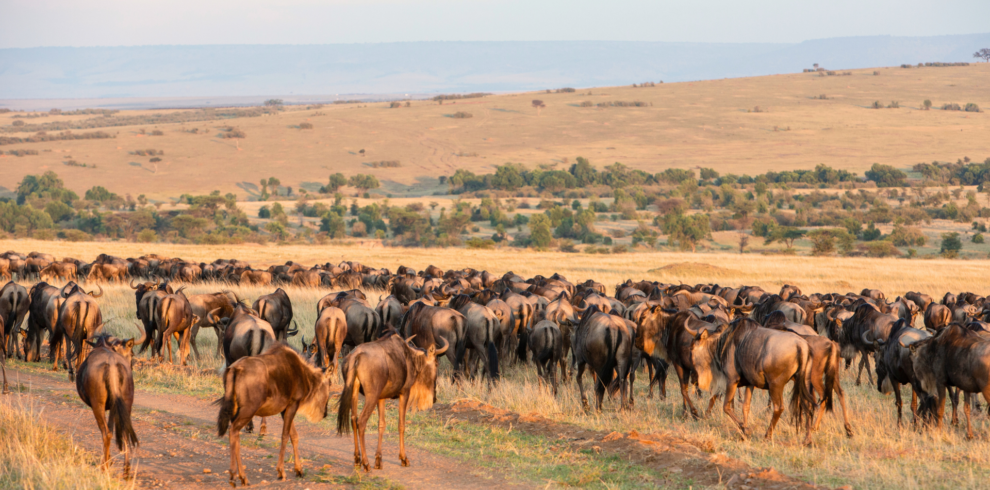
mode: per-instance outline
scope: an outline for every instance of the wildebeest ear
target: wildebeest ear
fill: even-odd
[[[708,334],[708,330],[704,328],[703,327],[698,335],[697,334],[696,340],[701,341],[703,341],[707,339],[709,335]]]
[[[128,339],[128,340],[124,342],[124,347],[129,350],[131,350],[135,344],[135,340],[133,339]]]
[[[86,340],[85,342],[91,346],[91,347],[95,347],[97,346],[99,342],[97,341]]]

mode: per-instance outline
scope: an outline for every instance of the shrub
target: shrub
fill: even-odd
[[[961,106],[959,104],[955,103],[947,103],[942,106],[942,110],[947,110],[958,111],[962,110]]]
[[[164,132],[160,130],[155,130],[150,134],[153,136],[163,136],[164,134]]]
[[[465,241],[466,247],[470,249],[493,249],[496,245],[495,241],[489,238],[470,238]]]
[[[920,229],[913,227],[908,227],[896,225],[890,236],[890,240],[897,246],[923,246],[926,242],[926,238]]]
[[[26,123],[22,120],[15,120],[14,122],[13,120],[12,126],[18,127],[26,125],[24,124]]]
[[[927,99],[923,101],[923,106],[924,110],[930,110],[932,104],[931,100]]]
[[[895,101],[893,101],[886,107],[889,108],[899,108],[899,102]]]
[[[397,168],[401,166],[399,161],[376,161],[369,164],[372,168]]]
[[[610,101],[610,102],[597,103],[597,107],[645,107],[649,105],[645,102],[637,101],[630,102],[620,101]]]
[[[159,157],[154,157],[149,160],[150,163],[155,163],[160,162],[163,160]]]
[[[864,244],[869,257],[879,257],[877,258],[896,256],[902,255],[902,253],[896,248],[892,242],[885,240],[880,241],[875,241]]]
[[[81,230],[73,229],[68,229],[61,233],[64,235],[64,239],[71,242],[77,242],[86,241],[90,239],[90,235],[85,232]]]
[[[903,172],[891,166],[874,163],[869,171],[865,173],[867,179],[875,181],[878,187],[899,187],[905,185],[906,174]]]
[[[266,205],[267,206],[263,206],[259,209],[258,216],[259,218],[264,219],[270,219],[271,217],[271,212],[270,208]]]
[[[568,87],[564,87],[566,88],[561,88],[556,90],[556,92],[561,93],[572,93],[576,92],[576,89]]]
[[[583,108],[592,107],[595,105],[590,101],[584,101],[580,103],[580,107],[585,107]]]
[[[156,242],[158,239],[157,235],[155,231],[151,229],[145,229],[137,234],[137,241],[144,243],[149,243]]]
[[[978,105],[974,103],[967,103],[964,109],[964,111],[969,112],[980,112],[980,109]]]
[[[227,139],[236,138],[245,138],[246,134],[238,128],[232,127],[227,127],[222,129],[223,132],[218,136],[221,138]]]
[[[463,119],[472,118],[473,114],[461,111],[458,111],[451,116],[452,118]]]
[[[940,249],[940,253],[947,258],[952,258],[957,257],[959,252],[962,248],[962,243],[959,237],[959,233],[953,232],[949,233],[944,233],[941,235],[942,241]]]
[[[398,108],[402,107],[402,104],[399,102],[391,102],[389,108]]]
[[[303,122],[298,125],[299,130],[300,129],[313,129],[313,124],[309,122]]]
[[[884,108],[883,104],[878,101],[876,101],[872,104],[872,108],[877,109],[879,109]]]
[[[972,238],[972,242],[975,244],[983,244],[984,242],[984,237],[982,233],[976,233]]]

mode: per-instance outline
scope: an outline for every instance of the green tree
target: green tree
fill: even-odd
[[[262,219],[267,219],[271,218],[271,212],[270,208],[266,205],[260,208],[258,213],[258,217]]]
[[[941,236],[942,240],[941,244],[940,253],[947,258],[953,258],[957,257],[962,248],[962,242],[959,237],[959,233],[955,232],[948,233],[943,233]]]
[[[551,231],[551,221],[545,214],[534,214],[529,220],[528,226],[530,230],[530,235],[532,243],[536,248],[543,249],[549,247],[552,238]]]
[[[806,233],[806,231],[799,228],[787,226],[779,226],[774,228],[772,232],[769,235],[765,237],[765,244],[770,244],[774,242],[779,242],[784,243],[787,249],[792,249],[794,241],[803,237]]]
[[[832,232],[832,230],[822,229],[818,229],[807,234],[812,243],[812,255],[821,256],[830,255],[835,252],[835,236]]]
[[[872,168],[865,173],[866,178],[875,182],[878,187],[901,187],[905,186],[905,180],[907,176],[905,173],[891,166],[877,163],[873,163]]]
[[[578,187],[585,187],[593,185],[597,182],[597,170],[592,166],[588,160],[582,157],[577,157],[576,163],[572,165],[569,172],[574,176]]]
[[[703,240],[711,238],[711,229],[709,216],[705,214],[686,215],[678,213],[676,214],[668,214],[663,217],[662,226],[663,233],[668,235],[668,243],[672,244],[676,244],[683,250],[691,249],[692,252],[696,251],[697,245]]]
[[[972,242],[975,244],[983,244],[985,240],[984,241],[984,237],[982,233],[976,233],[972,238]]]
[[[493,188],[512,192],[525,184],[525,180],[522,176],[520,166],[509,163],[496,168],[496,172],[491,179],[491,185]]]
[[[367,191],[371,189],[376,189],[380,187],[380,183],[376,177],[371,175],[358,174],[353,176],[348,180],[348,184],[363,191]]]
[[[701,180],[713,180],[719,178],[719,173],[711,168],[700,168],[700,176]]]
[[[283,224],[276,221],[272,221],[265,225],[265,230],[269,232],[276,240],[281,241],[286,240],[289,236],[289,232]]]
[[[271,189],[272,195],[278,196],[278,188],[281,184],[280,180],[275,177],[270,177],[267,182],[268,185]]]
[[[326,232],[330,238],[343,238],[346,234],[346,225],[342,216],[336,213],[328,212],[321,218],[321,223],[320,232]]]
[[[328,185],[324,188],[327,193],[334,193],[347,184],[347,178],[341,173],[334,173],[329,176],[329,181]]]

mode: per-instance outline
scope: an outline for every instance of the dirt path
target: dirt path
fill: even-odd
[[[230,458],[225,441],[215,436],[216,408],[206,401],[189,396],[150,393],[138,390],[134,399],[133,422],[141,443],[134,460],[140,488],[161,487],[184,489],[214,488],[226,484]],[[282,425],[279,417],[268,418],[268,434],[260,444],[252,443],[255,438],[249,435],[242,437],[242,458],[247,469],[246,474],[253,487],[302,488],[337,487],[358,482],[353,467],[353,446],[351,437],[339,437],[304,420],[296,423],[306,477],[300,480],[290,475],[285,482],[275,482],[275,467]],[[7,368],[12,386],[23,385],[22,392],[0,397],[0,403],[13,404],[40,413],[47,422],[66,431],[77,444],[97,454],[102,450],[99,434],[90,409],[81,403],[73,383]],[[412,466],[405,468],[399,467],[397,438],[387,432],[383,449],[383,470],[372,470],[369,476],[382,478],[408,488],[476,489],[493,487],[506,488],[527,486],[463,462],[406,447]],[[367,444],[370,452],[377,442],[369,427]],[[115,470],[119,471],[123,461],[115,457]],[[286,463],[287,474],[292,475],[291,463]]]

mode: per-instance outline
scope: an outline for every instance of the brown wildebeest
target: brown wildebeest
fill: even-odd
[[[172,335],[178,339],[178,356],[180,364],[185,365],[189,349],[189,340],[192,325],[198,323],[200,319],[192,313],[192,308],[184,293],[184,287],[161,299],[156,310],[156,316],[158,328],[158,333],[153,350],[154,354],[163,359],[162,351],[163,345],[167,345],[169,356],[169,362],[175,364],[171,340]]]
[[[212,328],[217,336],[216,356],[221,356],[223,332],[218,320],[232,316],[234,306],[239,300],[233,292],[227,291],[215,292],[217,293],[191,295],[187,298],[191,306],[193,315],[199,317],[199,321],[192,326],[192,331],[190,335],[190,343],[197,360],[200,359],[197,344],[198,333],[201,328]],[[207,317],[213,312],[215,321],[209,321]]]
[[[324,367],[332,374],[337,374],[339,365],[339,358],[341,354],[343,345],[348,335],[348,328],[345,314],[341,309],[331,306],[322,310],[314,326],[314,343],[317,350],[317,366]]]
[[[413,338],[416,345],[422,349],[427,349],[432,345],[439,345],[439,337],[445,338],[446,344],[454,347],[453,355],[446,355],[447,359],[451,362],[454,378],[458,379],[463,370],[462,366],[466,348],[466,335],[465,318],[461,313],[445,307],[429,306],[422,303],[414,303],[403,317],[400,324],[402,335],[408,338]]]
[[[6,343],[7,352],[16,357],[21,354],[17,340],[18,331],[30,308],[31,298],[26,288],[14,282],[7,282],[0,290],[0,318],[5,326]]]
[[[293,316],[293,314],[291,302],[287,294],[282,288],[278,288],[275,292],[259,297],[252,305],[252,309],[258,313],[260,317],[269,323],[274,331],[278,341],[285,341],[287,337],[295,335],[298,331],[289,329]]]
[[[257,313],[242,303],[236,303],[234,310],[224,329],[223,350],[225,366],[230,366],[242,357],[258,355],[276,342],[274,331],[269,323],[259,317]],[[215,320],[222,324],[224,320]]]
[[[959,324],[950,324],[930,338],[914,342],[908,346],[911,353],[911,361],[921,389],[930,398],[935,398],[935,404],[930,400],[922,404],[926,412],[935,417],[937,426],[941,427],[945,408],[946,390],[950,387],[956,387],[965,393],[964,402],[968,439],[972,439],[973,435],[970,420],[972,394],[982,394],[986,402],[990,404],[990,339]],[[954,407],[957,400],[953,399]]]
[[[904,295],[904,297],[913,302],[919,307],[919,311],[923,312],[927,310],[928,306],[933,302],[933,298],[929,295],[923,293],[917,292],[909,292]]]
[[[519,339],[513,334],[516,322],[512,308],[507,303],[496,297],[485,303],[485,306],[492,310],[499,320],[499,333],[498,337],[499,347],[499,352],[502,360],[508,359],[509,354],[514,350]]]
[[[158,310],[158,305],[163,298],[172,293],[172,289],[168,284],[147,282],[141,283],[134,287],[133,280],[130,284],[130,287],[135,290],[136,312],[136,316],[142,323],[144,330],[143,340],[138,351],[142,353],[149,348],[156,339],[158,335],[156,315]]]
[[[240,274],[239,285],[269,285],[272,281],[272,274],[266,271],[254,270],[246,270]]]
[[[77,271],[78,269],[76,263],[66,262],[52,262],[38,273],[41,280],[52,279],[72,280],[76,278]]]
[[[545,313],[545,319],[555,322],[559,329],[561,336],[562,351],[558,361],[560,365],[562,378],[566,381],[568,372],[566,359],[571,347],[571,338],[574,328],[579,322],[578,317],[566,293],[561,293],[556,299],[548,304]]]
[[[327,307],[333,306],[343,310],[347,321],[347,329],[348,335],[344,344],[354,346],[376,339],[378,335],[381,324],[380,318],[374,309],[370,308],[365,299],[363,293],[359,295],[354,292],[348,291],[325,296],[317,304],[317,316]]]
[[[29,296],[31,300],[28,318],[27,335],[24,341],[24,357],[27,362],[40,362],[43,335],[46,331],[52,337],[57,321],[58,312],[64,299],[60,294],[59,289],[44,282],[38,282],[29,291]]]
[[[595,384],[596,408],[600,413],[606,388],[612,394],[618,391],[620,395],[620,403],[623,410],[627,409],[627,380],[632,359],[633,343],[633,335],[629,330],[624,319],[601,312],[596,305],[591,305],[584,311],[582,319],[575,331],[572,348],[577,366],[576,378],[584,408],[588,411],[589,407],[582,380],[585,368],[590,366],[596,375]]]
[[[714,324],[701,320],[692,312],[667,309],[655,304],[648,313],[643,315],[637,329],[636,347],[648,356],[652,356],[659,344],[659,356],[663,362],[657,364],[657,380],[660,384],[661,394],[665,396],[666,373],[669,365],[673,366],[679,382],[685,416],[689,413],[696,419],[701,418],[688,392],[695,374],[691,350],[696,337],[701,330],[714,331],[716,327]],[[710,409],[714,398],[709,404]]]
[[[85,341],[96,335],[102,330],[103,322],[101,311],[95,299],[103,295],[102,287],[99,294],[84,291],[74,283],[69,290],[61,292],[65,298],[58,312],[58,320],[52,335],[50,345],[50,356],[53,360],[53,370],[57,371],[60,359],[63,354],[61,347],[64,341],[64,355],[69,374],[69,378],[72,382],[76,373],[86,357],[89,346]],[[68,337],[67,343],[63,340]]]
[[[692,355],[700,389],[710,390],[714,378],[716,385],[724,384],[723,410],[737,425],[742,434],[748,438],[750,432],[746,425],[749,413],[753,388],[768,389],[774,412],[765,436],[769,440],[784,408],[783,390],[793,377],[796,383],[791,400],[791,409],[799,420],[805,420],[807,429],[805,443],[810,445],[812,422],[819,405],[809,389],[812,365],[810,347],[804,339],[792,333],[764,328],[751,319],[741,318],[709,335],[707,329],[700,332],[692,349]],[[739,420],[733,410],[733,401],[737,387],[744,387],[746,391],[743,402],[743,420]]]
[[[330,394],[330,374],[307,364],[299,354],[283,343],[277,343],[261,354],[240,359],[228,367],[223,375],[225,394],[214,403],[220,405],[217,422],[218,436],[223,437],[229,429],[231,460],[229,480],[233,487],[235,475],[240,479],[242,485],[248,485],[240,455],[240,431],[251,422],[254,416],[266,417],[281,414],[283,421],[281,444],[277,466],[277,475],[280,480],[285,479],[284,462],[287,441],[291,439],[295,473],[299,478],[303,475],[294,420],[298,412],[314,423],[325,418]]]
[[[531,333],[528,345],[532,353],[541,382],[545,382],[551,386],[553,394],[556,398],[558,389],[556,372],[558,363],[564,364],[563,353],[564,343],[561,332],[556,323],[550,320],[543,320],[536,324]]]
[[[913,367],[909,347],[912,343],[931,337],[930,333],[912,327],[904,321],[899,321],[892,329],[887,341],[878,339],[875,354],[874,352],[877,378],[877,390],[884,394],[894,392],[898,418],[898,427],[902,422],[902,405],[901,384],[908,384],[912,390],[912,397],[910,406],[916,426],[918,419],[918,396],[920,388]]]
[[[109,468],[111,438],[114,434],[118,450],[124,452],[125,458],[124,474],[126,478],[130,473],[130,451],[139,445],[139,441],[131,423],[131,409],[133,404],[134,386],[131,368],[134,339],[122,341],[104,335],[98,337],[93,341],[85,341],[92,347],[92,351],[81,365],[76,380],[77,392],[84,403],[91,407],[103,440],[103,453],[102,464],[105,470]],[[109,420],[104,414],[109,410]]]
[[[405,450],[406,411],[410,406],[415,410],[427,410],[434,404],[437,373],[437,358],[445,353],[449,345],[442,337],[439,350],[432,342],[423,350],[410,344],[411,338],[404,340],[397,333],[372,342],[366,342],[356,347],[348,356],[342,369],[345,380],[345,385],[338,408],[337,423],[337,432],[342,435],[350,430],[354,432],[355,466],[361,465],[366,472],[370,470],[365,443],[365,432],[368,420],[377,406],[379,414],[379,437],[375,457],[375,469],[380,469],[382,460],[381,448],[385,427],[385,400],[398,398],[399,459],[403,467],[410,466]],[[358,402],[360,393],[365,396],[365,405],[358,415]]]
[[[950,308],[942,304],[934,303],[930,303],[925,311],[923,316],[925,327],[932,331],[936,331],[946,326],[951,322],[952,314]]]
[[[842,325],[842,331],[838,340],[842,350],[842,356],[846,361],[847,367],[857,354],[861,354],[859,369],[855,385],[859,385],[863,369],[866,368],[869,382],[874,383],[869,363],[869,354],[873,353],[875,340],[887,340],[890,330],[898,320],[897,316],[881,313],[873,304],[867,303],[857,307],[852,317]]]

